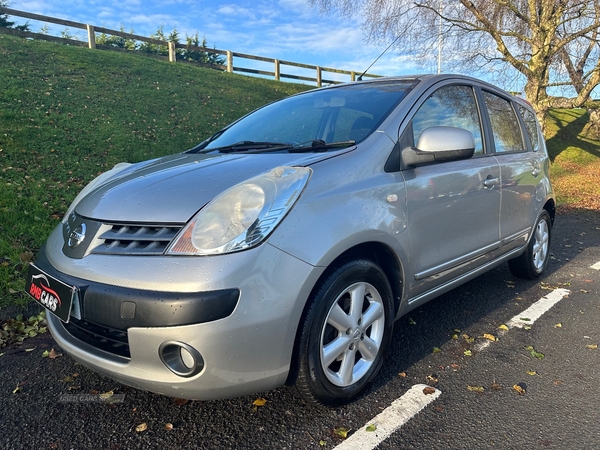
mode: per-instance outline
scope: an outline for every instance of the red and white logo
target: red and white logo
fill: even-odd
[[[29,292],[36,300],[52,311],[55,311],[61,304],[60,296],[53,290],[49,286],[49,280],[45,275],[41,274],[32,276],[31,286]]]

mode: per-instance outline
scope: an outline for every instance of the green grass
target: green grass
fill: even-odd
[[[551,172],[551,177],[557,196],[558,204],[566,210],[575,209],[600,210],[600,186],[597,182],[597,177],[600,172],[600,141],[597,136],[593,136],[588,126],[589,116],[585,109],[574,109],[572,110],[551,110],[547,117],[545,131],[548,149],[552,161]]]
[[[0,306],[24,304],[29,301],[23,292],[24,274],[33,255],[59,221],[77,192],[95,176],[122,161],[135,162],[182,151],[196,144],[233,120],[263,104],[309,88],[308,86],[229,74],[185,64],[176,64],[139,55],[88,49],[0,35],[0,201]]]

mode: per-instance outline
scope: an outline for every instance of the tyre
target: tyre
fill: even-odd
[[[368,260],[359,259],[345,262],[329,273],[317,288],[308,308],[298,340],[296,388],[303,398],[310,403],[334,406],[346,403],[360,394],[379,371],[392,334],[394,314],[392,290],[384,273],[379,266]]]
[[[508,261],[510,272],[518,278],[533,279],[538,278],[548,265],[549,257],[549,250],[551,239],[551,220],[548,212],[544,210],[540,215],[534,229],[526,250],[522,255],[514,259]]]

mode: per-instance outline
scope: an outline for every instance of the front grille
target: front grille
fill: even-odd
[[[90,253],[97,254],[145,255],[159,255],[164,253],[170,243],[180,230],[181,226],[176,225],[172,226],[167,226],[108,224],[104,224],[104,230],[98,238],[104,242],[94,248]],[[106,226],[111,226],[107,231]]]
[[[74,337],[92,346],[109,353],[128,358],[131,358],[127,334],[127,331],[120,330],[100,325],[83,320],[78,320],[71,317],[68,323],[63,324],[66,330]]]

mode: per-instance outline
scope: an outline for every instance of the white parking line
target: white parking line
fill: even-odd
[[[366,426],[357,431],[342,443],[335,447],[334,450],[369,450],[373,449],[428,405],[441,395],[441,391],[435,389],[433,393],[429,394],[424,394],[424,389],[434,389],[429,386],[424,384],[413,385],[402,397],[397,399],[387,408],[371,420],[368,424],[376,427],[375,431],[366,431]]]
[[[334,448],[334,450],[372,450],[442,394],[436,388],[432,394],[424,394],[424,388],[434,389],[424,384],[413,385],[402,397],[397,399],[387,408],[343,442]],[[521,313],[511,319],[507,324],[507,328],[521,328],[531,325],[558,302],[570,294],[568,289],[556,289],[543,297]],[[480,352],[492,343],[486,339],[475,351]],[[369,425],[375,425],[375,431],[366,431]],[[600,270],[600,262],[594,265]]]
[[[600,261],[596,263],[589,267],[591,267],[591,268],[596,270],[600,270]]]
[[[531,325],[558,302],[568,295],[570,291],[566,289],[555,289],[547,295],[536,302],[524,311],[510,320],[506,325],[510,328],[516,327],[521,328]]]

